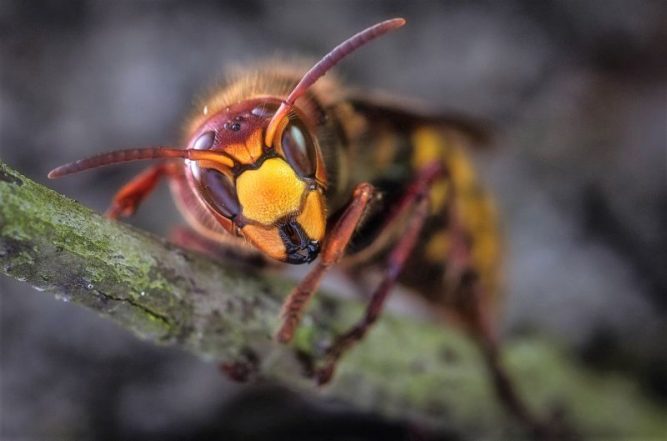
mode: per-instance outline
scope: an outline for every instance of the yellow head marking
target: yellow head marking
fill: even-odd
[[[278,260],[284,260],[286,257],[286,251],[285,246],[280,236],[277,228],[265,228],[250,224],[243,227],[242,231],[246,239],[247,239],[256,247],[263,251],[262,252],[271,257]]]
[[[256,129],[243,143],[232,144],[226,145],[224,151],[233,157],[239,162],[243,164],[253,164],[262,154],[263,144],[262,129]]]
[[[280,158],[273,158],[265,161],[259,169],[245,171],[236,180],[237,195],[245,217],[269,226],[288,214],[297,212],[300,207],[302,195],[305,189],[305,183],[299,179],[290,166]]]
[[[324,237],[326,225],[326,220],[325,209],[323,205],[323,197],[321,193],[317,191],[311,191],[306,198],[305,205],[302,212],[297,218],[297,222],[299,223],[311,240],[320,240]]]

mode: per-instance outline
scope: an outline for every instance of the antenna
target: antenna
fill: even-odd
[[[161,146],[159,147],[152,147],[135,149],[121,150],[104,153],[62,165],[52,170],[47,176],[51,179],[58,178],[70,174],[94,168],[115,164],[140,160],[144,160],[166,158],[179,158],[199,161],[202,160],[209,160],[231,168],[234,164],[230,157],[225,156],[219,152],[206,150],[182,149]]]
[[[272,142],[279,123],[289,112],[298,98],[302,96],[315,82],[340,61],[355,50],[367,43],[387,33],[402,27],[407,21],[402,18],[394,18],[374,25],[356,34],[342,42],[327,54],[306,73],[284,101],[283,101],[270,121],[267,127],[265,138],[265,145],[270,146]]]

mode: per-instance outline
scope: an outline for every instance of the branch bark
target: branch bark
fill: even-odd
[[[228,267],[193,254],[122,223],[109,221],[71,200],[29,180],[0,161],[0,271],[58,297],[87,307],[113,320],[140,337],[157,343],[177,345],[209,360],[255,364],[258,375],[279,381],[296,389],[342,399],[359,408],[394,418],[419,420],[434,426],[449,426],[478,436],[518,431],[495,401],[483,359],[472,343],[456,331],[409,318],[386,315],[371,332],[368,338],[343,360],[332,385],[317,391],[307,361],[319,358],[325,342],[356,319],[362,310],[355,303],[319,294],[307,313],[291,347],[275,344],[271,336],[276,328],[281,300],[294,284],[274,275]],[[536,336],[510,342],[504,354],[505,361],[530,405],[544,414],[557,406],[581,433],[652,436],[664,429],[665,410],[647,401],[628,379],[588,372],[551,342]]]

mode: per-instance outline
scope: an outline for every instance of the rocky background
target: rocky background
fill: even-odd
[[[0,5],[0,158],[29,176],[102,212],[116,189],[139,169],[135,166],[110,168],[49,183],[45,173],[63,162],[117,147],[176,143],[180,138],[180,123],[196,96],[233,64],[278,54],[320,56],[340,41],[372,23],[397,15],[407,18],[408,26],[347,59],[338,70],[351,85],[422,99],[433,108],[456,110],[493,121],[497,129],[497,147],[476,156],[483,179],[497,196],[508,238],[507,281],[504,328],[507,336],[536,331],[562,343],[596,369],[626,374],[656,400],[667,403],[667,233],[667,8],[662,1],[577,1],[573,0],[441,1],[190,1],[3,1]],[[340,403],[310,403],[267,384],[255,389],[240,388],[223,380],[215,365],[178,351],[146,344],[88,311],[48,298],[17,282],[0,277],[0,439],[182,439],[217,435],[226,439],[314,439],[415,439],[415,428],[354,413]],[[160,189],[130,222],[160,235],[181,222],[165,187]],[[437,434],[448,439],[465,434]]]

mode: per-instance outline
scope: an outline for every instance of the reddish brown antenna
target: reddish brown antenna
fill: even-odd
[[[271,145],[278,125],[283,117],[287,115],[297,99],[305,93],[315,82],[340,61],[355,50],[374,39],[403,26],[407,22],[402,18],[394,18],[374,25],[352,36],[337,46],[327,54],[306,73],[288,96],[281,104],[268,124],[265,139],[266,145]],[[194,160],[209,160],[226,167],[233,167],[233,161],[228,157],[218,152],[190,149],[181,149],[166,147],[150,147],[146,148],[122,150],[105,153],[69,163],[58,167],[51,171],[48,176],[51,180],[70,174],[94,168],[120,163],[142,160],[166,158],[178,158]]]
[[[376,38],[401,27],[407,22],[402,18],[394,18],[374,25],[354,35],[341,43],[327,54],[306,73],[284,101],[283,101],[274,115],[268,124],[264,142],[268,146],[272,145],[273,138],[278,125],[284,116],[286,116],[298,98],[302,96],[313,84],[329,70],[348,55],[360,47]]]
[[[121,150],[104,153],[69,163],[58,167],[52,170],[47,176],[51,179],[58,178],[70,174],[94,168],[120,163],[142,160],[166,158],[178,158],[194,160],[209,160],[228,167],[233,167],[234,164],[231,158],[225,156],[218,152],[206,150],[184,149],[165,147],[150,147],[146,148]]]

